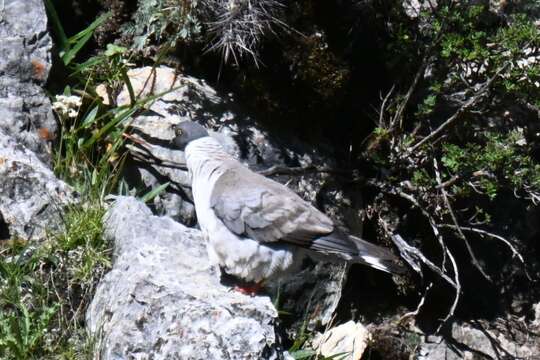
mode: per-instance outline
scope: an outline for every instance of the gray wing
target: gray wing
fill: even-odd
[[[253,172],[237,163],[232,163],[229,171],[225,172],[217,181],[211,195],[211,205],[216,215],[226,226],[229,230],[238,235],[247,237],[260,242],[273,242],[282,241],[327,254],[335,254],[347,260],[365,264],[381,270],[393,273],[403,272],[403,268],[397,264],[397,259],[390,251],[355,237],[350,236],[334,228],[331,219],[301,198],[287,187]]]
[[[211,205],[217,217],[235,234],[248,237],[261,242],[269,242],[284,241],[310,248],[314,239],[332,233],[335,228],[330,218],[302,199],[290,189],[270,179],[264,177],[238,164],[234,164],[231,169],[224,173],[217,181],[211,195]]]

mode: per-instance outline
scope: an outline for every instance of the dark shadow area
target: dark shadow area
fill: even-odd
[[[189,73],[204,78],[224,93],[233,92],[245,111],[277,136],[291,135],[317,147],[321,144],[329,144],[337,160],[346,164],[351,157],[350,151],[360,151],[358,146],[375,126],[374,120],[377,115],[374,109],[380,101],[379,96],[392,86],[392,77],[385,62],[385,18],[376,14],[383,6],[383,1],[361,5],[355,2],[326,2],[296,1],[288,7],[287,20],[291,27],[302,34],[281,32],[278,37],[270,38],[262,44],[260,58],[263,64],[258,68],[248,58],[238,67],[232,65],[222,66],[219,54],[210,54],[192,59],[184,52],[179,52],[178,57]]]
[[[1,213],[0,214],[0,241],[3,240],[7,240],[11,238],[10,231],[9,233],[9,228],[3,217]]]

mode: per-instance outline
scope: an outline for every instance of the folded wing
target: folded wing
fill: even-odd
[[[290,189],[270,179],[264,177],[238,164],[238,166],[233,166],[218,179],[211,195],[211,205],[216,215],[227,227],[231,231],[238,235],[247,237],[262,242],[269,242],[284,241],[307,247],[311,244],[313,239],[331,233],[335,228],[330,218],[302,199]]]
[[[326,254],[335,254],[347,260],[365,264],[381,270],[393,273],[401,273],[405,269],[398,264],[398,259],[388,250],[355,237],[350,236],[335,228],[330,218],[283,185],[257,174],[235,162],[229,168],[217,181],[211,195],[211,205],[216,215],[232,233],[265,243],[283,241]]]

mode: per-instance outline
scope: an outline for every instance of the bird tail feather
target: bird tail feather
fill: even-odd
[[[401,274],[406,272],[406,268],[400,263],[398,257],[394,255],[391,251],[382,247],[373,244],[355,236],[348,235],[342,231],[337,230],[329,234],[312,240],[309,244],[308,248],[317,252],[330,255],[332,254],[351,262],[363,264],[382,271],[394,274]]]
[[[382,271],[393,274],[401,274],[406,272],[406,268],[401,264],[399,263],[399,259],[389,250],[366,241],[355,236],[349,235],[349,239],[356,245],[358,252],[356,256],[352,260],[357,263],[361,263]]]

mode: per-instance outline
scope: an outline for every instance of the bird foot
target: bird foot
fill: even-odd
[[[245,295],[254,296],[260,291],[263,286],[263,282],[257,282],[257,283],[238,285],[234,286],[234,291],[236,291]]]

